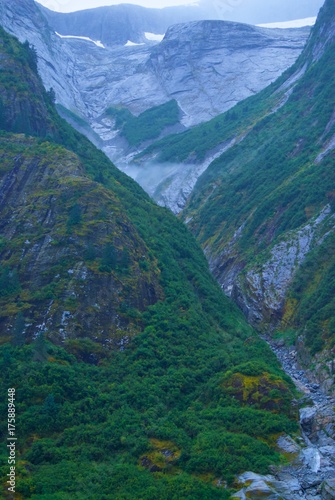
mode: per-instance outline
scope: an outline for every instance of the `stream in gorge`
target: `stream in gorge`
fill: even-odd
[[[301,369],[298,362],[296,349],[292,346],[288,347],[268,337],[264,337],[279,360],[286,373],[291,377],[297,388],[303,395],[299,405],[301,436],[295,440],[288,436],[281,436],[277,442],[279,448],[287,455],[292,457],[290,465],[280,467],[272,466],[271,475],[262,476],[248,471],[238,477],[241,488],[233,498],[245,499],[292,500],[330,500],[335,498],[335,400],[323,392],[319,385],[310,381],[305,370]]]

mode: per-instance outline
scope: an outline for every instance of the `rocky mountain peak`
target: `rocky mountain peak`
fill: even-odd
[[[204,20],[187,23],[182,23],[171,26],[167,31],[164,39],[157,50],[163,50],[170,43],[176,43],[180,46],[187,44],[191,52],[199,50],[201,51],[217,49],[233,50],[233,51],[268,48],[269,46],[276,47],[302,48],[305,38],[309,32],[309,28],[295,29],[286,29],[286,30],[262,28],[246,24],[227,21],[213,20]]]
[[[320,11],[316,24],[310,38],[305,51],[304,56],[312,62],[318,61],[322,56],[330,45],[334,44],[335,40],[335,4],[334,0],[327,0]]]
[[[164,34],[170,25],[180,22],[186,22],[202,18],[203,10],[195,6],[187,7],[183,6],[160,9],[151,9],[137,5],[125,4],[121,4],[79,11],[66,14],[51,11],[39,5],[41,10],[47,19],[51,28],[63,35],[85,36],[102,41],[107,46],[123,45],[129,40],[135,43],[142,43],[145,37],[145,32],[153,32],[159,34]]]

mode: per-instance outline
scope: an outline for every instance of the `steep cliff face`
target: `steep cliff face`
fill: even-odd
[[[11,131],[18,131],[37,134],[42,136],[48,134],[52,135],[55,131],[54,127],[48,115],[48,107],[50,106],[52,99],[51,95],[43,95],[44,98],[33,104],[31,98],[30,92],[38,93],[40,89],[40,82],[38,76],[33,72],[37,70],[37,56],[35,51],[26,43],[25,48],[18,46],[12,38],[0,27],[1,60],[0,63],[0,105],[1,115],[0,119],[2,128]],[[14,59],[13,61],[13,55],[20,59],[22,63],[19,67]]]
[[[259,0],[249,0],[248,4],[221,2],[214,0],[204,0],[192,5],[150,9],[141,7],[137,5],[118,5],[75,12],[64,15],[39,6],[46,16],[50,25],[55,30],[66,35],[88,36],[94,39],[99,40],[108,45],[117,43],[124,44],[128,40],[142,43],[144,32],[165,33],[168,28],[174,24],[202,20],[223,20],[256,25],[264,23],[310,18],[316,16],[323,3],[322,0],[311,0],[307,3],[293,3],[288,0],[272,0],[271,4],[265,5]]]
[[[35,140],[19,136],[2,137],[0,146],[2,167],[0,183],[1,211],[1,259],[2,281],[1,300],[2,304],[0,329],[3,337],[10,338],[13,330],[13,316],[20,311],[24,314],[26,324],[25,333],[26,340],[32,340],[42,333],[48,332],[48,337],[58,343],[72,339],[91,337],[103,345],[113,346],[126,344],[133,335],[139,331],[138,314],[164,296],[159,281],[159,271],[155,263],[149,255],[147,247],[122,209],[116,196],[88,178],[78,158],[73,154],[58,146],[54,146],[47,142],[40,144]],[[146,262],[147,270],[140,268],[140,262]],[[137,311],[132,319],[129,310]],[[9,276],[9,282],[5,283],[5,276]]]
[[[49,27],[45,18],[33,0],[15,0],[11,2],[0,0],[0,24],[8,32],[14,35],[22,42],[28,41],[37,50],[39,74],[44,75],[44,85],[47,90],[53,88],[59,101],[66,107],[70,109],[75,109],[84,114],[86,107],[78,90],[78,83],[76,77],[73,72],[73,56],[66,46],[61,46],[60,40]]]
[[[306,50],[292,69],[276,83],[253,100],[245,101],[244,106],[266,105],[268,117],[264,118],[264,110],[253,115],[254,123],[245,133],[243,140],[214,162],[198,182],[184,215],[185,219],[203,245],[213,271],[226,293],[234,297],[250,321],[264,331],[277,331],[278,335],[299,336],[301,358],[310,366],[311,355],[318,364],[317,369],[327,391],[334,391],[334,368],[328,364],[333,355],[335,332],[334,328],[333,240],[335,228],[334,221],[334,112],[334,5],[328,0],[323,8]],[[236,109],[237,116],[241,110],[238,105]]]
[[[168,94],[176,96],[181,107],[186,114],[183,123],[189,126],[204,121],[230,108],[238,102],[262,89],[277,78],[296,60],[304,45],[309,29],[295,30],[269,30],[241,24],[218,21],[203,21],[170,27],[163,41],[153,50],[148,63]]]

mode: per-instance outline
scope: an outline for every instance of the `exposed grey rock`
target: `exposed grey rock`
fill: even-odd
[[[301,451],[301,457],[300,457],[303,462],[312,472],[316,473],[319,471],[321,462],[321,457],[319,452],[317,448],[315,447],[309,447]]]
[[[270,485],[275,479],[272,475],[264,476],[260,475],[252,472],[246,472],[239,476],[237,480],[240,485],[243,486],[240,491],[231,498],[242,498],[240,499],[248,498],[257,499],[262,498],[266,498],[270,500],[276,500],[280,498],[279,496]]]
[[[330,458],[334,463],[335,461],[335,445],[333,444],[329,445],[326,445],[319,448],[320,452],[324,458],[325,457]]]
[[[317,157],[315,161],[316,164],[319,164],[327,154],[335,149],[335,135],[333,135],[327,142],[323,150]]]
[[[245,491],[246,490],[242,489],[232,495],[233,500],[234,499],[237,499],[246,500]]]
[[[256,499],[261,498],[267,498],[272,500],[276,500],[280,498],[278,494],[264,481],[261,479],[252,482],[251,485],[246,488],[245,493],[247,498],[252,498],[256,500]]]
[[[210,152],[203,162],[199,163],[179,164],[171,164],[167,163],[162,165],[155,163],[155,161],[149,161],[142,164],[130,164],[120,168],[132,177],[156,200],[159,205],[169,207],[172,212],[176,214],[180,212],[184,207],[194,187],[199,176],[206,170],[210,163],[242,139],[239,137],[225,143],[218,147],[215,152]]]
[[[288,67],[296,58],[302,47],[301,32],[294,31],[283,33],[278,30],[266,30],[247,25],[217,21],[204,21],[174,26],[169,29],[163,42],[152,51],[149,64],[169,94],[178,92],[179,103],[186,114],[184,124],[191,125],[208,119],[228,109],[241,100],[273,81],[274,72],[278,76],[283,72],[284,66]],[[207,95],[198,92],[200,88],[204,88]],[[286,56],[292,61],[288,66]]]
[[[253,325],[261,327],[263,321],[270,322],[274,325],[280,320],[287,291],[294,277],[295,273],[305,259],[310,250],[323,242],[325,237],[335,230],[335,223],[329,204],[317,216],[299,229],[286,234],[282,241],[276,244],[271,250],[269,256],[263,265],[252,268],[243,276],[239,275],[240,269],[240,264],[229,258],[231,253],[234,254],[235,236],[232,242],[228,243],[224,251],[220,256],[210,260],[210,266],[226,293],[232,296],[240,306],[249,320]],[[220,266],[220,262],[225,262],[225,266]]]
[[[294,454],[299,452],[301,448],[290,436],[280,436],[277,441],[277,445],[278,445],[280,449],[288,453]]]
[[[48,90],[52,87],[55,91],[58,101],[67,108],[76,110],[83,115],[87,112],[86,106],[79,91],[79,82],[78,77],[73,70],[73,55],[69,46],[63,45],[59,39],[48,26],[44,17],[39,10],[33,0],[15,0],[8,2],[5,0],[0,0],[0,24],[9,32],[14,35],[22,42],[28,40],[30,44],[34,46],[38,54],[38,68],[44,84]]]
[[[312,434],[314,432],[315,428],[315,420],[316,414],[317,412],[315,407],[305,407],[307,408],[302,408],[300,411],[300,423],[303,429],[306,433],[308,435]]]
[[[305,490],[318,486],[322,483],[322,479],[316,474],[311,474],[309,475],[304,477],[301,483],[302,488]]]
[[[250,472],[246,472],[239,476],[237,479],[238,484],[243,487],[231,498],[238,498],[243,499],[247,498],[254,499],[258,499],[265,498],[273,500],[278,499],[297,500],[301,498],[302,490],[298,479],[292,475],[288,473],[281,474],[279,479],[272,475],[261,475]]]
[[[270,475],[260,475],[250,471],[246,471],[248,472],[245,472],[239,476],[238,477],[238,482],[242,484],[242,483],[246,483],[248,482],[261,480],[266,482],[270,482],[274,480],[274,476]]]
[[[309,373],[301,369],[296,358],[296,352],[294,348],[281,345],[269,336],[266,339],[282,364],[284,369],[291,377],[298,389],[307,395],[299,400],[299,405],[307,402],[311,405],[300,409],[300,421],[302,429],[302,435],[299,439],[299,445],[288,436],[281,436],[276,443],[286,452],[297,450],[299,454],[295,455],[290,465],[282,467],[271,466],[271,476],[259,476],[249,472],[241,475],[238,479],[241,485],[254,481],[257,477],[264,481],[285,500],[300,500],[321,499],[321,483],[335,477],[335,435],[333,428],[329,434],[327,430],[335,419],[333,401],[322,392],[322,387],[315,388],[317,384],[310,382],[307,377]],[[245,498],[246,485],[238,493],[237,498]]]
[[[322,490],[322,500],[333,500],[335,497],[335,478],[331,479],[327,479],[324,484]]]
[[[296,498],[295,495],[297,495],[300,497],[301,490],[301,486],[298,479],[291,474],[287,473],[283,473],[279,475],[278,480],[272,482],[273,488],[285,498]]]
[[[310,28],[282,30],[259,28],[241,24],[219,21],[202,21],[175,25],[168,30],[162,43],[156,45],[145,39],[144,46],[126,47],[121,46],[101,48],[88,41],[68,38],[61,39],[54,34],[55,28],[50,28],[32,0],[8,2],[1,0],[0,20],[3,26],[22,39],[26,39],[35,46],[40,59],[40,73],[47,87],[54,86],[58,102],[90,119],[101,115],[109,105],[125,106],[135,113],[139,113],[153,106],[175,98],[185,114],[183,120],[187,125],[202,122],[228,109],[242,99],[257,92],[273,81],[296,60],[303,48]],[[73,35],[80,34],[99,41],[103,38],[97,26],[88,31],[87,21],[78,19],[82,14],[73,15]],[[61,29],[62,18],[66,18],[66,35],[71,34],[71,17],[57,13],[57,28]],[[142,37],[145,29],[157,30],[157,24],[148,22],[142,29]],[[72,104],[64,95],[72,94]],[[76,102],[81,97],[82,103]]]
[[[257,92],[273,81],[294,62],[302,50],[309,33],[309,28],[283,30],[267,29],[223,21],[201,21],[175,25],[169,28],[162,43],[156,44],[144,38],[144,31],[161,31],[162,23],[157,23],[146,10],[139,8],[142,14],[136,16],[136,25],[129,26],[143,45],[125,47],[121,45],[102,48],[87,40],[60,38],[54,33],[91,37],[93,41],[101,40],[109,42],[107,34],[112,29],[115,18],[101,15],[101,9],[94,9],[91,14],[92,24],[87,23],[87,12],[70,15],[51,13],[43,9],[45,19],[32,0],[7,2],[0,0],[0,21],[3,26],[22,40],[26,39],[35,46],[39,57],[40,73],[47,88],[54,87],[58,103],[78,113],[91,122],[103,114],[108,106],[125,106],[137,114],[151,107],[175,98],[184,113],[183,124],[190,125],[206,120],[230,108],[239,101]],[[164,27],[176,21],[179,16],[166,17]],[[122,6],[122,12],[126,11],[136,6]]]

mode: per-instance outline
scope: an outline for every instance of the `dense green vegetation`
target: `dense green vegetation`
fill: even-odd
[[[305,334],[306,345],[310,350],[311,354],[314,355],[326,347],[331,351],[335,345],[335,264],[334,260],[335,250],[335,240],[334,233],[326,238],[323,244],[313,250],[301,267],[296,275],[287,301],[287,305],[294,304],[295,308],[294,321],[293,325],[297,328],[298,334]],[[329,359],[333,358],[330,353]]]
[[[145,111],[138,116],[134,116],[127,108],[115,108],[111,107],[107,109],[106,114],[115,119],[115,128],[121,130],[121,136],[125,137],[125,138],[131,146],[138,146],[146,141],[158,138],[165,129],[166,128],[177,124],[179,120],[180,110],[176,101],[171,99],[171,101],[149,109]]]
[[[116,352],[100,366],[78,363],[74,356],[41,340],[23,348],[6,346],[1,347],[2,395],[10,385],[17,388],[17,426],[19,433],[18,491],[26,498],[48,498],[47,494],[62,498],[72,494],[76,498],[228,498],[225,491],[214,487],[215,480],[222,479],[232,481],[235,473],[248,469],[266,472],[268,465],[279,461],[279,456],[271,446],[279,433],[296,431],[296,424],[282,414],[272,414],[264,408],[243,407],[221,387],[222,374],[232,361],[221,338],[195,337],[195,331],[164,331],[153,324],[124,353]],[[229,343],[234,358],[247,359],[265,356],[263,346],[257,341],[248,357],[239,339]],[[2,463],[5,464],[6,449],[2,447]],[[5,399],[0,409],[5,415]],[[0,469],[5,477],[6,465]],[[7,431],[2,420],[2,432]]]
[[[266,472],[269,465],[282,460],[274,445],[279,434],[298,430],[290,399],[294,392],[292,384],[281,370],[273,353],[246,323],[241,314],[222,294],[209,272],[205,258],[191,234],[169,211],[155,206],[138,185],[116,169],[100,151],[63,121],[55,112],[52,96],[45,93],[39,80],[29,69],[28,56],[16,40],[1,32],[0,52],[12,72],[12,91],[31,100],[31,109],[38,108],[39,120],[30,123],[33,138],[12,132],[29,132],[20,118],[21,108],[11,108],[22,130],[6,121],[1,137],[1,179],[14,179],[13,190],[7,192],[10,203],[1,207],[1,227],[7,236],[0,241],[1,322],[1,414],[6,415],[6,395],[8,387],[16,388],[17,437],[17,498],[54,499],[224,499],[230,497],[224,481],[231,487],[237,473],[247,470]],[[107,309],[116,308],[121,334],[128,337],[127,348],[121,347],[114,331],[109,338],[101,338],[98,329],[99,308],[94,305],[97,292],[88,288],[80,292],[83,278],[73,276],[78,262],[83,262],[101,289],[117,291]],[[95,314],[94,321],[76,325],[75,334],[60,337],[60,322],[47,321],[49,314],[75,316],[90,292],[88,309]],[[3,498],[9,498],[6,488],[7,427],[1,419],[1,473]],[[28,88],[22,90],[19,83],[23,73],[27,73]],[[41,276],[33,270],[45,260],[47,264]],[[152,295],[152,301],[143,298],[149,284]],[[68,294],[70,284],[79,284],[75,294]],[[17,62],[15,54],[21,51],[27,55]],[[7,52],[7,39],[15,52]],[[27,252],[25,244],[39,250]],[[0,81],[0,97],[6,93]],[[108,321],[116,321],[111,313]]]
[[[99,146],[101,143],[101,139],[99,136],[82,117],[58,103],[57,102],[56,108],[59,114],[71,124],[79,131],[84,134],[95,144]]]
[[[44,92],[41,97],[38,90],[40,84],[36,74],[37,66],[37,57],[35,49],[30,46],[28,42],[22,45],[17,43],[14,38],[9,35],[0,27],[1,44],[0,49],[2,55],[0,77],[0,120],[1,128],[15,132],[22,132],[35,135],[45,135],[49,133],[54,133],[53,123],[47,113],[47,108],[52,104],[53,98],[53,92]]]
[[[248,128],[261,118],[263,113],[268,110],[269,103],[265,99],[269,97],[274,106],[278,99],[273,97],[270,87],[261,92],[263,99],[257,99],[252,97],[238,104],[231,110],[222,115],[220,115],[207,122],[179,134],[173,134],[153,143],[142,152],[137,155],[135,159],[139,159],[156,152],[158,161],[163,162],[202,161],[208,153],[226,142],[244,135]]]

